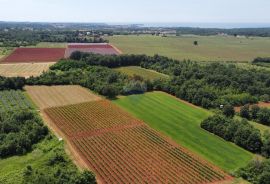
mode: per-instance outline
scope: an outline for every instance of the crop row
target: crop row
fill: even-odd
[[[173,146],[153,131],[143,124],[142,126],[128,129],[124,129],[120,131],[107,133],[103,135],[86,137],[72,140],[73,142],[95,170],[97,173],[101,173],[101,177],[104,183],[191,183],[207,183],[214,182],[226,179],[226,174],[199,160],[194,158],[179,148]]]
[[[193,184],[217,182],[230,179],[230,177],[219,169],[193,155],[188,151],[171,142],[144,124],[110,102],[102,99],[101,101],[91,102],[61,107],[51,108],[44,110],[53,121],[67,136],[67,137],[88,165],[97,175],[102,183],[180,183]]]
[[[23,92],[19,91],[11,90],[7,91],[0,91],[0,112],[10,111],[14,111],[24,109],[32,109],[32,106],[28,99],[24,96]]]

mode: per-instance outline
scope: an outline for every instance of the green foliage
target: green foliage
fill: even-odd
[[[63,149],[57,149],[55,150],[54,150],[52,155],[47,159],[47,165],[49,166],[43,166],[47,168],[46,169],[34,168],[31,167],[33,166],[27,166],[24,170],[23,174],[24,176],[23,180],[23,184],[37,184],[35,183],[44,184],[64,184],[62,183],[69,184],[96,184],[95,176],[91,172],[87,171],[79,172],[76,167],[75,167],[69,163],[72,162],[68,159]]]
[[[5,90],[14,89],[12,90],[22,89],[25,84],[25,79],[21,77],[16,77],[8,78],[0,76],[0,90]]]
[[[266,125],[270,126],[270,109],[266,108],[261,108],[256,105],[252,106],[250,110],[250,108],[249,105],[244,105],[246,106],[241,107],[240,116],[247,119],[256,121],[257,122]]]
[[[234,117],[235,113],[234,107],[231,105],[225,105],[223,109],[223,114],[228,117]]]
[[[219,136],[228,141],[233,142],[241,147],[242,147],[252,152],[256,153],[260,153],[263,145],[260,132],[248,123],[248,122],[243,120],[241,121],[231,119],[224,116],[219,115],[215,115],[213,116],[208,118],[201,123],[201,127],[206,130]]]
[[[250,162],[246,167],[242,168],[237,172],[237,176],[242,178],[254,184],[269,184],[270,182],[270,160],[261,160],[263,161],[257,160],[253,160],[255,161]]]
[[[250,119],[250,114],[249,109],[250,109],[249,105],[245,105],[241,107],[240,110],[240,116],[247,119]],[[257,109],[253,109],[253,113],[254,111],[255,110]]]
[[[44,126],[42,121],[37,115],[30,111],[24,110],[25,111],[8,112],[0,114],[0,158],[6,157],[14,155],[19,155],[24,154],[28,152],[32,149],[33,145],[37,143],[45,137],[48,133],[48,129]]]

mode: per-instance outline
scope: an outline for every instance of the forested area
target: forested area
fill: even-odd
[[[172,76],[172,80],[158,81],[153,81],[151,85],[148,89],[156,89],[164,91],[197,105],[207,108],[213,108],[228,104],[233,105],[244,105],[248,103],[257,103],[261,96],[266,94],[270,94],[270,73],[265,70],[248,70],[237,67],[233,64],[211,63],[207,63],[203,64],[189,61],[179,61],[157,55],[152,57],[143,55],[131,55],[109,56],[105,56],[75,52],[71,57],[71,58],[79,61],[85,65],[94,65],[105,66],[110,68],[114,68],[122,66],[140,66],[147,69],[151,69]]]
[[[77,84],[92,90],[102,95],[107,97],[112,98],[120,94],[127,94],[142,93],[147,91],[147,83],[151,83],[148,81],[144,81],[142,78],[134,76],[135,77],[129,77],[116,71],[110,69],[106,67],[96,66],[88,66],[83,62],[74,61],[70,60],[64,60],[52,66],[50,71],[45,73],[39,77],[32,77],[26,80],[28,85],[58,85]]]
[[[2,158],[14,155],[19,155],[24,154],[31,150],[33,145],[37,143],[45,137],[48,133],[48,129],[44,126],[42,121],[37,115],[30,111],[24,111],[16,112],[10,112],[2,113],[0,116],[0,156]]]
[[[249,120],[253,120],[254,121],[265,125],[270,126],[270,109],[266,108],[260,108],[259,106],[255,105],[249,106],[251,105],[245,105],[240,108],[240,116]]]

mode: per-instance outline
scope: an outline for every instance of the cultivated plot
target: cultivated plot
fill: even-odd
[[[8,56],[4,59],[3,60],[1,63],[29,63],[48,62],[55,62],[63,58],[64,58],[65,50],[65,48],[17,48]]]
[[[0,76],[11,77],[25,77],[27,78],[31,76],[38,76],[42,74],[44,72],[50,69],[48,68],[54,64],[55,63],[22,63],[20,64],[0,64]]]
[[[168,79],[169,77],[170,76],[151,70],[150,70],[143,68],[135,66],[127,66],[129,67],[124,67],[116,68],[115,70],[126,74],[131,77],[135,75],[140,76],[145,79],[149,80],[162,79]]]
[[[40,109],[44,109],[49,107],[53,107],[67,105],[85,102],[100,100],[100,97],[92,93],[88,90],[79,86],[69,85],[71,86],[26,86],[25,89],[32,99]]]
[[[200,128],[200,123],[212,114],[208,111],[203,109],[179,100],[176,98],[165,93],[159,92],[154,92],[152,93],[148,93],[141,95],[133,95],[120,98],[114,102],[125,109],[132,114],[143,121],[156,130],[171,138],[179,144],[199,155],[218,166],[228,171],[232,172],[246,165],[253,158],[252,154],[237,146],[223,140],[216,136],[211,134]]]
[[[107,55],[118,55],[122,52],[115,47],[109,44],[105,43],[89,43],[85,44],[81,43],[70,43],[72,44],[68,44],[68,46],[65,52],[65,58],[69,58],[73,52],[78,51],[82,52],[98,54]]]
[[[0,112],[15,111],[21,110],[32,109],[33,108],[31,103],[30,102],[23,93],[22,91],[16,90],[18,91],[12,90],[7,90],[3,91],[0,91]]]
[[[178,183],[197,184],[218,182],[231,179],[232,178],[219,169],[204,161],[183,148],[168,140],[147,126],[142,122],[134,118],[110,102],[105,100],[91,102],[67,106],[45,109],[45,112],[60,130],[64,132],[68,139],[77,150],[81,156],[88,165],[96,174],[101,183]]]
[[[251,61],[258,56],[263,57],[269,57],[270,43],[270,38],[260,37],[239,38],[231,36],[198,36],[192,35],[174,36],[162,37],[145,35],[135,36],[133,35],[125,36],[120,36],[106,37],[110,42],[117,47],[127,54],[143,54],[152,55],[157,54],[181,60],[186,59],[194,60],[199,61]],[[193,45],[194,41],[199,41],[197,46]]]

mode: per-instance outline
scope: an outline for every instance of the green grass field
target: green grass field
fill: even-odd
[[[44,169],[47,163],[48,158],[50,158],[53,153],[54,149],[64,149],[64,147],[63,143],[58,141],[57,138],[53,137],[55,138],[48,140],[43,140],[41,143],[37,144],[35,149],[31,152],[26,155],[22,156],[15,156],[5,159],[0,159],[0,183],[3,184],[11,184],[18,183],[22,183],[23,177],[23,172],[25,168],[29,165],[30,165],[34,168]]]
[[[114,101],[114,103],[125,109],[138,118],[146,122],[151,127],[169,137],[178,143],[223,169],[227,171],[232,172],[245,165],[252,159],[254,155],[237,146],[222,139],[200,128],[201,121],[211,115],[211,112],[197,107],[191,106],[173,97],[161,92],[154,92],[141,95],[133,95],[126,97],[122,97]]]
[[[151,80],[158,79],[165,79],[169,78],[169,76],[161,73],[155,72],[157,71],[150,70],[135,66],[130,66],[126,67],[123,67],[117,68],[114,70],[127,74],[129,76],[139,75],[140,76],[144,78],[145,79]]]
[[[181,60],[184,59],[188,59],[200,61],[250,61],[257,57],[270,57],[270,38],[262,38],[258,37],[246,38],[238,38],[230,36],[227,37],[223,36],[197,36],[193,35],[177,37],[173,36],[169,37],[162,37],[146,35],[134,36],[119,36],[107,37],[111,43],[127,54],[143,54],[152,55],[157,54],[166,56]],[[196,39],[200,45],[194,47],[193,43]]]

